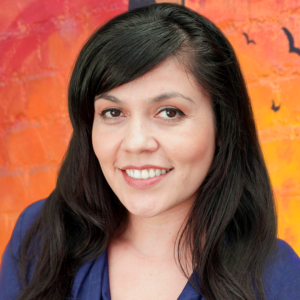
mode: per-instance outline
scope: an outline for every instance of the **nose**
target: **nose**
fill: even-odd
[[[142,152],[152,152],[156,151],[158,147],[158,143],[153,136],[151,128],[148,128],[152,125],[144,121],[139,119],[140,120],[132,120],[128,122],[127,126],[121,146],[120,145],[121,150],[126,151],[133,153],[138,154]]]

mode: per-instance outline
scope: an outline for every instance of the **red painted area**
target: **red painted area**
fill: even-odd
[[[118,14],[127,11],[129,0],[25,0],[19,1],[1,0],[0,5],[0,193],[0,256],[8,241],[17,217],[26,206],[35,201],[48,196],[55,185],[57,171],[68,144],[71,132],[67,109],[67,90],[70,74],[77,55],[83,44],[96,28]],[[244,1],[222,0],[185,0],[185,4],[215,22],[228,38],[236,50],[247,82],[262,144],[278,204],[280,237],[286,239],[300,254],[300,163],[299,159],[300,145],[300,76],[299,72],[300,56],[294,53],[289,53],[289,44],[282,27],[288,28],[293,34],[295,41],[295,46],[300,47],[300,0],[250,0]],[[247,44],[243,33],[247,33],[257,44]],[[278,113],[271,110],[272,100],[277,105],[281,105]]]
[[[113,17],[127,10],[128,5],[127,1],[65,0],[25,0],[17,2],[6,0],[2,0],[0,4],[0,187],[1,193],[0,200],[0,256],[7,243],[16,220],[21,211],[32,202],[48,196],[55,186],[57,171],[67,147],[71,132],[71,127],[68,116],[67,105],[67,91],[70,74],[76,58],[82,46],[86,40],[96,28]]]

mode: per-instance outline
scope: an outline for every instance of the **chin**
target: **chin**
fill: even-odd
[[[128,204],[124,203],[123,204],[127,209],[129,213],[135,216],[143,218],[149,218],[154,217],[160,215],[166,211],[165,209],[164,209],[160,206],[158,206],[158,203],[154,203],[150,200],[146,201],[148,200],[143,199],[143,203],[142,204],[139,198],[138,203],[132,203]]]

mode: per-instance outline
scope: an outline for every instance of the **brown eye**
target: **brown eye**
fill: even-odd
[[[105,110],[100,114],[100,115],[103,119],[108,120],[118,119],[123,116],[123,112],[119,109],[115,108],[109,108]]]
[[[166,120],[172,121],[179,120],[186,115],[180,110],[175,108],[165,108],[159,112],[159,116]]]
[[[166,110],[166,115],[170,118],[174,118],[176,116],[177,112],[178,111],[172,110]]]
[[[121,113],[120,110],[112,109],[111,111],[110,109],[111,116],[114,117],[119,117]]]

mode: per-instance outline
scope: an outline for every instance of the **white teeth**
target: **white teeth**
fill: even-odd
[[[148,179],[149,177],[148,170],[142,170],[141,175],[142,179]]]
[[[152,169],[146,170],[148,169],[141,170],[131,169],[127,169],[126,171],[127,175],[133,178],[138,179],[146,179],[165,174],[165,173],[170,171],[172,169]]]
[[[133,177],[137,179],[141,179],[141,174],[140,170],[134,170],[133,173],[134,171],[133,176]]]
[[[149,176],[150,178],[155,177],[155,173],[154,169],[150,169],[149,172]]]

